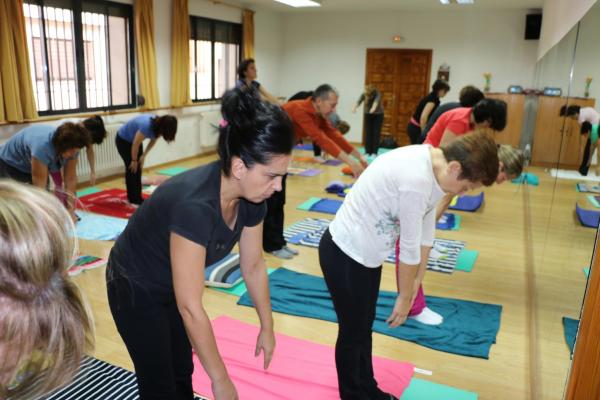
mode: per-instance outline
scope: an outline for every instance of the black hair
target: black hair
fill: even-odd
[[[255,63],[255,59],[249,58],[244,60],[239,64],[237,71],[239,79],[243,79],[242,80],[246,78],[246,71],[250,65]]]
[[[330,85],[328,84],[323,84],[319,86],[318,86],[316,90],[314,91],[312,95],[312,99],[315,100],[318,98],[320,98],[324,100],[328,99],[331,92],[334,92],[337,96],[337,90]]]
[[[231,162],[233,157],[239,157],[249,169],[256,164],[268,164],[274,156],[291,154],[294,143],[294,135],[291,121],[286,113],[281,107],[264,101],[245,91],[236,88],[228,91],[222,97],[221,113],[223,118],[219,130],[218,152],[223,173],[229,177],[231,170]]]
[[[87,129],[90,134],[92,144],[101,144],[106,137],[107,133],[104,123],[102,119],[98,114],[94,116],[86,119],[82,122],[84,127]]]
[[[580,113],[580,111],[581,107],[576,105],[566,106],[568,105],[563,105],[560,110],[560,116],[565,116],[570,117],[568,116],[573,116]]]
[[[174,140],[177,132],[177,128],[178,124],[177,118],[171,115],[165,115],[161,116],[157,116],[153,118],[151,123],[152,127],[152,130],[157,137],[163,137],[165,141],[170,142]]]
[[[433,83],[432,87],[432,91],[436,94],[441,90],[448,92],[450,91],[450,87],[448,83],[444,80],[440,79],[438,79]]]
[[[291,96],[287,101],[302,100],[312,97],[314,93],[314,91],[300,91]]]
[[[474,86],[469,85],[462,88],[459,95],[459,101],[462,107],[474,107],[477,103],[485,98],[483,92]]]
[[[580,131],[580,132],[582,135],[591,132],[592,128],[592,124],[590,122],[586,121],[584,121],[581,126]]]
[[[482,123],[488,120],[490,128],[496,131],[501,131],[506,127],[507,111],[507,105],[505,101],[494,99],[483,99],[474,106],[472,110],[473,116],[476,123]]]

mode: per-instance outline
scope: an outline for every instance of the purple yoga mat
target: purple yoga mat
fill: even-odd
[[[324,164],[322,165],[334,166],[338,166],[342,164],[343,163],[341,160],[335,159],[329,159],[331,160],[327,160],[321,164]]]
[[[308,169],[296,175],[300,176],[309,177],[315,176],[322,173],[324,171],[320,169]]]

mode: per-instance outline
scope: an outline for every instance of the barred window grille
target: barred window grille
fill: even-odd
[[[43,0],[26,0],[23,4],[32,81],[38,112],[43,115],[135,107],[135,87],[134,76],[132,6],[107,1]]]
[[[202,101],[219,99],[225,91],[235,86],[237,75],[237,68],[240,63],[242,35],[241,24],[238,24],[192,16],[190,20],[191,36],[189,43],[190,49],[190,92],[193,101]]]

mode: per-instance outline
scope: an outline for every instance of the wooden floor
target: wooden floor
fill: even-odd
[[[374,354],[400,360],[410,361],[420,368],[432,371],[433,376],[415,375],[420,378],[477,392],[480,399],[561,399],[569,363],[569,353],[564,338],[561,320],[563,316],[578,318],[585,287],[585,279],[581,268],[589,265],[594,244],[595,230],[579,226],[574,215],[575,201],[588,208],[592,208],[584,194],[575,192],[575,181],[563,180],[556,182],[543,169],[531,168],[540,178],[540,187],[506,184],[485,189],[485,206],[476,213],[462,213],[462,225],[460,231],[437,231],[438,237],[465,240],[470,248],[481,252],[472,273],[456,272],[451,275],[428,272],[425,278],[425,289],[427,294],[503,305],[500,331],[489,360],[465,357],[428,349],[418,345],[374,333]],[[96,357],[131,370],[132,363],[112,321],[106,298],[104,268],[81,273],[75,279],[91,303],[96,324]],[[330,180],[352,181],[340,175],[340,167],[324,167],[324,174],[309,178],[290,176],[288,180],[286,211],[286,226],[311,214],[295,208],[310,196],[325,196],[324,188]],[[338,325],[327,322],[274,313],[276,332],[334,346]],[[236,306],[236,297],[208,289],[203,303],[211,318],[226,315],[245,322],[257,324],[258,320],[252,308]],[[316,249],[299,247],[300,255],[285,263],[266,254],[267,266],[272,267],[284,266],[297,271],[321,276]],[[112,242],[81,241],[80,248],[83,253],[107,258]],[[381,289],[395,290],[394,267],[384,266]],[[190,167],[200,165],[216,158],[215,154],[173,164]],[[117,179],[97,185],[102,188],[124,187],[124,179]],[[296,152],[308,156],[309,152]]]

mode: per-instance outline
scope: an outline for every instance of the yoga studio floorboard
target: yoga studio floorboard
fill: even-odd
[[[435,350],[410,342],[375,333],[373,343],[374,355],[412,363],[421,370],[432,371],[431,375],[416,373],[414,377],[478,393],[479,399],[561,399],[569,363],[569,350],[564,339],[562,317],[566,316],[577,319],[585,286],[585,276],[581,269],[589,264],[594,242],[595,230],[581,227],[574,216],[575,202],[592,209],[584,193],[578,193],[572,180],[555,180],[542,168],[530,168],[540,179],[539,186],[516,185],[508,182],[485,189],[485,202],[476,213],[456,212],[462,217],[460,230],[454,231],[437,231],[437,238],[466,241],[468,248],[480,252],[472,272],[455,271],[451,274],[428,271],[424,281],[426,295],[502,305],[500,329],[488,359],[463,356]],[[103,267],[83,272],[73,278],[91,303],[96,325],[96,345],[93,357],[133,371],[132,363],[116,329],[108,307]],[[341,175],[341,166],[304,166],[323,169],[322,173],[309,177],[293,175],[288,178],[285,227],[307,217],[332,219],[332,215],[313,213],[295,208],[310,197],[338,198],[323,191],[331,179],[351,183],[353,179]],[[275,332],[331,346],[335,344],[337,325],[330,322],[274,313]],[[204,305],[211,319],[224,315],[236,320],[256,325],[258,321],[254,309],[236,305],[238,298],[215,290],[205,290]],[[301,253],[292,260],[280,260],[266,253],[267,266],[274,269],[283,266],[295,271],[321,276],[316,248],[293,246]],[[80,253],[107,258],[113,242],[80,240]],[[393,264],[383,265],[381,289],[391,291],[396,289]],[[167,165],[182,167],[195,167],[217,159],[213,154]],[[124,188],[124,179],[120,177],[98,183],[100,189]],[[152,175],[165,165],[145,171],[144,176]],[[295,156],[311,156],[310,152],[294,150]]]

